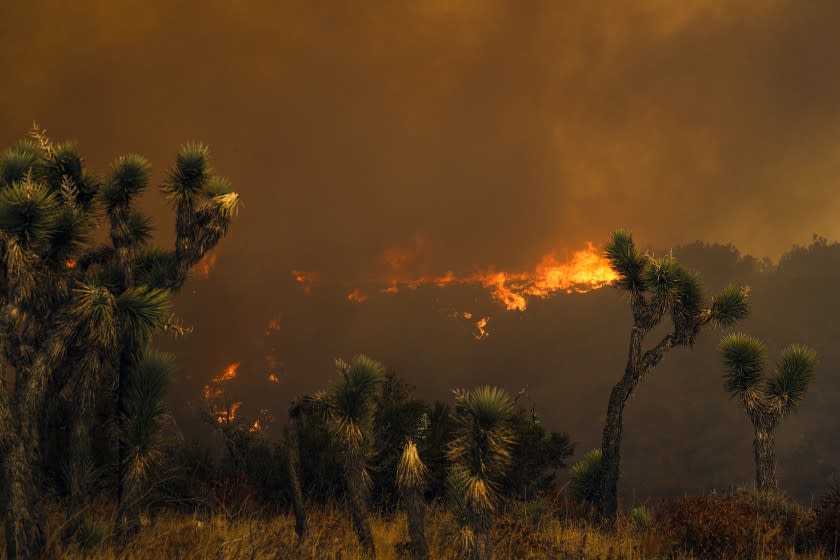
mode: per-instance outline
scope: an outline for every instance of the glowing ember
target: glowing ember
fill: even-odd
[[[364,296],[359,289],[354,289],[351,293],[348,294],[346,300],[357,303],[361,303],[365,302],[368,298],[365,294]]]
[[[282,329],[282,325],[280,323],[278,319],[271,319],[266,326],[265,335],[267,337],[274,333],[278,332]]]
[[[65,267],[68,268],[75,268],[76,264],[77,264],[75,260],[71,259],[69,259],[65,261]]]
[[[313,285],[320,280],[319,272],[298,270],[292,270],[291,273],[295,279],[302,287],[304,292],[308,294],[311,293]]]
[[[237,377],[238,373],[238,370],[240,366],[240,362],[234,362],[227,366],[223,372],[223,373],[211,379],[212,383],[220,383],[227,382]]]
[[[205,279],[209,277],[209,273],[215,266],[217,258],[216,254],[212,251],[205,254],[193,267],[193,272],[197,277]]]

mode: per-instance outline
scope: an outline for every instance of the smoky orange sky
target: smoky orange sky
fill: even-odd
[[[207,279],[194,278],[178,301],[179,314],[197,330],[180,345],[179,360],[197,387],[236,360],[257,380],[266,354],[283,363],[296,388],[310,390],[330,374],[307,377],[302,367],[329,367],[335,352],[359,351],[367,339],[420,386],[424,368],[435,369],[458,352],[392,339],[369,326],[390,312],[387,302],[367,301],[367,320],[344,298],[350,289],[383,271],[383,256],[396,247],[413,250],[412,272],[419,274],[469,273],[477,268],[528,270],[548,251],[567,256],[590,241],[602,245],[612,228],[627,227],[645,247],[667,248],[696,240],[734,244],[752,255],[775,258],[815,232],[834,240],[840,236],[840,74],[838,70],[840,3],[833,0],[706,1],[702,0],[500,2],[491,0],[433,0],[412,2],[138,1],[91,0],[69,3],[38,1],[4,1],[0,23],[0,147],[22,137],[35,119],[53,138],[77,140],[91,167],[102,172],[116,156],[133,151],[149,157],[159,181],[183,142],[200,139],[210,145],[215,169],[230,178],[244,203]],[[173,217],[155,190],[143,202],[157,221],[161,243],[171,244]],[[502,311],[473,299],[439,305],[480,317]],[[318,282],[309,295],[295,283],[292,271],[317,271]],[[290,341],[276,348],[263,331],[274,318]],[[273,408],[282,412],[294,391],[280,381]],[[436,324],[430,320],[400,334],[419,337]],[[607,393],[601,388],[592,422],[600,422]],[[623,334],[610,367],[621,371]],[[415,317],[389,318],[389,324],[410,325]],[[319,354],[321,361],[306,361],[302,353]],[[511,365],[505,361],[487,366],[501,371]],[[303,301],[321,297],[312,309]]]

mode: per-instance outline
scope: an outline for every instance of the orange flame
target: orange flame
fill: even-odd
[[[368,298],[366,295],[362,294],[360,290],[357,288],[347,295],[347,300],[353,302],[357,303],[361,303],[365,302]]]
[[[229,404],[226,408],[214,409],[215,418],[217,423],[222,424],[228,424],[232,422],[236,419],[238,411],[242,404],[242,402],[237,401]]]
[[[262,427],[259,419],[256,419],[249,429],[250,432],[255,433],[253,432],[258,432],[261,428]]]
[[[278,319],[271,319],[267,324],[265,332],[265,336],[268,337],[273,333],[278,332],[282,329],[282,325],[280,323]]]
[[[546,298],[559,291],[585,293],[611,284],[618,279],[617,273],[611,268],[610,264],[591,243],[587,243],[587,247],[574,253],[571,259],[566,262],[559,261],[554,253],[546,254],[536,266],[533,272],[510,272],[490,270],[462,277],[455,276],[451,270],[441,276],[424,276],[408,279],[390,279],[389,286],[379,291],[386,293],[399,293],[401,285],[413,290],[426,285],[445,287],[452,284],[468,285],[473,284],[479,285],[489,290],[492,297],[504,305],[505,309],[525,311],[528,304],[528,297]],[[392,250],[385,255],[385,262],[396,272],[403,268],[408,259],[404,254]],[[352,301],[365,301],[356,297],[360,294],[358,288],[347,298]]]
[[[76,260],[72,259],[69,259],[65,261],[65,267],[68,268],[75,268],[77,263]]]
[[[476,340],[481,340],[486,338],[489,336],[489,332],[485,329],[490,318],[488,317],[481,317],[475,324],[478,332],[473,335]]]
[[[212,383],[220,383],[227,382],[237,377],[238,373],[238,370],[240,366],[240,362],[234,362],[227,366],[223,372],[223,373],[211,379]]]
[[[267,376],[267,380],[273,383],[279,383],[280,381],[279,377],[275,374],[271,373]]]
[[[217,259],[216,253],[211,251],[205,254],[193,267],[194,274],[198,277],[205,279],[209,277],[210,272],[215,266]]]
[[[291,273],[297,282],[302,285],[303,291],[308,294],[311,293],[313,285],[320,280],[320,274],[314,271],[292,270]]]

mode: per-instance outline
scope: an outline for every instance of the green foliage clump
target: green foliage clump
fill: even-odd
[[[593,449],[585,454],[583,458],[572,466],[570,470],[570,494],[576,499],[582,502],[594,503],[598,500],[601,484],[602,460],[602,453],[601,449]]]

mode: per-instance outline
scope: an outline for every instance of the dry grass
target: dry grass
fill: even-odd
[[[161,512],[146,520],[142,531],[123,547],[107,536],[97,544],[97,538],[108,525],[109,511],[102,507],[88,517],[94,520],[86,546],[74,542],[63,547],[55,546],[54,558],[64,560],[88,559],[93,560],[170,558],[175,559],[217,560],[240,559],[256,560],[297,559],[359,560],[363,558],[346,512],[335,508],[313,509],[310,513],[310,536],[298,546],[294,528],[294,517],[288,514],[274,516],[228,512],[184,514]],[[679,550],[675,552],[655,530],[641,531],[627,520],[621,520],[614,532],[605,531],[583,519],[557,515],[556,509],[541,503],[517,504],[500,516],[495,528],[495,558],[525,560],[547,559],[606,560],[656,558],[690,559],[694,557]],[[407,541],[406,523],[402,515],[386,518],[374,515],[371,522],[378,558],[384,560],[408,558],[403,544]],[[450,514],[441,508],[432,508],[427,521],[427,533],[431,558],[450,559],[461,558],[454,545],[457,528]],[[829,558],[819,553],[798,555],[791,550],[784,554],[752,556],[757,560],[784,558],[806,560],[821,560]],[[57,512],[53,529],[58,534],[60,516]]]

